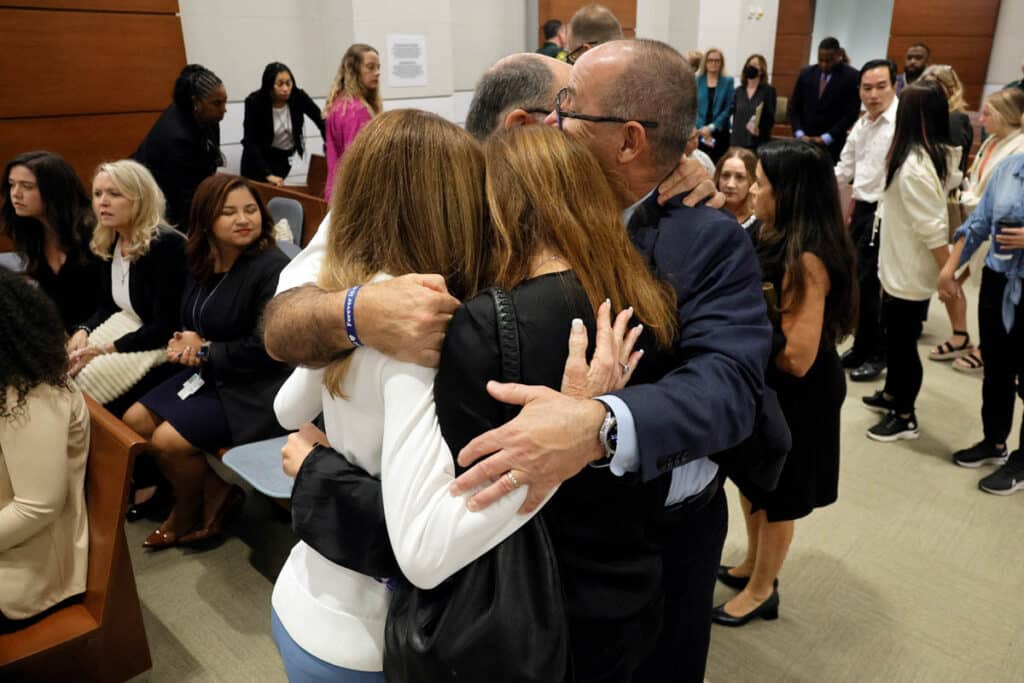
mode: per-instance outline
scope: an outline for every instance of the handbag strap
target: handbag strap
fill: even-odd
[[[501,288],[495,287],[488,290],[495,307],[496,319],[501,365],[501,381],[516,383],[521,381],[520,367],[521,363],[517,318],[514,304],[509,293]],[[506,405],[506,410],[509,419],[515,415],[515,407]]]

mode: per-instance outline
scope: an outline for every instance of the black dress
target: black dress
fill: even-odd
[[[840,410],[846,394],[846,380],[834,345],[826,343],[823,336],[816,359],[806,376],[799,378],[778,369],[772,361],[769,366],[765,382],[776,391],[792,435],[792,447],[781,473],[777,488],[769,493],[747,487],[742,493],[752,502],[753,511],[765,509],[768,521],[772,522],[798,519],[807,515],[815,508],[829,505],[837,500],[838,490],[840,442]],[[758,251],[764,281],[772,283],[777,293],[781,292],[784,273],[785,240],[773,242],[760,241]],[[826,307],[831,303],[827,296]]]
[[[221,448],[273,437],[284,433],[273,413],[273,399],[290,372],[290,368],[270,358],[263,346],[258,324],[264,307],[274,293],[280,272],[289,260],[275,245],[262,252],[242,254],[227,273],[214,276],[201,284],[189,275],[181,305],[182,329],[193,330],[210,342],[209,355],[200,368],[184,368],[141,398],[141,403],[174,426],[183,437],[195,446],[213,452]],[[199,370],[204,381],[202,387],[184,400],[177,397],[182,384]]]
[[[564,483],[542,511],[555,548],[569,616],[575,681],[626,681],[654,647],[661,622],[662,600],[661,551],[649,531],[661,516],[668,488],[667,476],[644,484],[635,477],[616,477],[605,468],[588,468]],[[486,381],[502,377],[494,306],[488,293],[470,300],[456,312],[445,339],[439,371],[435,381],[437,412],[442,434],[454,454],[473,438],[507,420],[505,408],[486,393]],[[587,326],[590,340],[594,340],[595,315],[577,278],[571,272],[544,275],[524,282],[512,292],[518,320],[522,383],[560,387],[572,318],[581,318]],[[640,367],[656,373],[659,355],[649,346]]]

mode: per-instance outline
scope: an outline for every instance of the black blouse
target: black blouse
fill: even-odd
[[[246,443],[284,434],[273,413],[273,402],[277,392],[290,373],[289,367],[270,358],[264,347],[259,324],[265,304],[273,297],[281,271],[289,260],[275,245],[262,252],[241,254],[227,273],[216,275],[204,282],[198,282],[189,274],[180,306],[182,328],[194,331],[211,343],[208,357],[203,366],[204,379],[215,381],[224,407],[233,443]]]
[[[97,309],[100,302],[101,284],[104,268],[102,261],[89,251],[79,255],[68,254],[65,262],[58,272],[54,272],[44,260],[31,276],[56,305],[66,332],[70,334],[79,326],[85,323]]]
[[[649,530],[662,513],[669,483],[666,476],[644,484],[636,478],[614,476],[605,468],[587,468],[563,484],[542,511],[557,554],[570,620],[634,620],[639,633],[651,626],[643,609],[659,596],[662,584],[660,548],[655,544]],[[502,378],[494,303],[486,292],[465,303],[455,314],[444,341],[441,364],[434,384],[437,413],[442,433],[453,454],[458,452],[474,437],[507,421],[506,407],[489,396],[485,387],[488,380]],[[559,388],[567,355],[567,342],[574,317],[584,320],[591,340],[595,339],[595,316],[583,289],[572,272],[544,275],[527,281],[511,292],[518,320],[522,383]],[[573,643],[576,657],[584,650],[589,658],[616,657],[623,654],[586,651],[586,643]],[[654,372],[658,356],[646,341],[647,352],[641,365]]]

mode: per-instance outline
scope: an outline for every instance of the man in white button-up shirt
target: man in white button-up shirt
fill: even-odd
[[[858,280],[860,293],[860,317],[853,348],[843,355],[843,366],[851,369],[851,379],[855,381],[869,381],[877,378],[885,368],[879,311],[880,291],[878,276],[878,240],[873,238],[873,225],[877,203],[885,188],[886,158],[893,137],[898,101],[895,94],[895,67],[890,60],[871,60],[861,69],[859,93],[866,112],[855,124],[848,137],[835,170],[837,181],[841,184],[852,184],[852,193],[855,203],[850,222],[850,232],[857,249]]]

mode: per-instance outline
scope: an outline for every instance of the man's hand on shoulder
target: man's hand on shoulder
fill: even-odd
[[[598,439],[598,433],[606,413],[605,407],[598,401],[571,398],[547,387],[492,382],[487,385],[488,392],[498,401],[523,406],[519,416],[504,425],[480,435],[464,447],[458,457],[459,465],[468,466],[483,457],[489,455],[455,480],[450,489],[452,495],[458,495],[483,487],[467,504],[471,510],[483,509],[520,486],[529,486],[529,493],[519,512],[528,513],[538,508],[553,488],[580,472],[587,464],[602,457],[604,453]]]
[[[690,193],[682,200],[685,206],[693,207],[707,199],[706,205],[712,208],[720,208],[724,206],[725,196],[718,192],[711,177],[706,168],[698,161],[684,155],[672,173],[658,186],[658,203],[664,205],[669,199],[685,192]]]
[[[460,302],[449,294],[442,275],[409,274],[389,280],[366,285],[360,290],[355,302],[355,324],[361,342],[389,356],[428,367],[437,367],[440,360],[440,353],[447,327]]]

